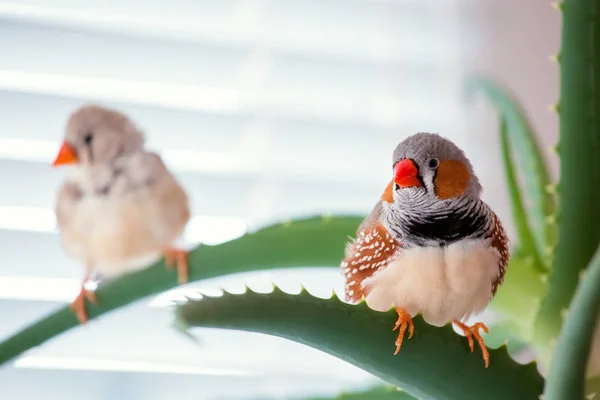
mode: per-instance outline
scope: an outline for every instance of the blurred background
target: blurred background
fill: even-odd
[[[389,180],[391,151],[400,140],[417,131],[433,131],[449,137],[466,150],[484,186],[484,196],[513,232],[500,158],[495,112],[480,99],[467,104],[462,93],[465,76],[481,71],[508,84],[525,107],[544,147],[555,144],[557,121],[548,108],[558,97],[558,70],[548,58],[558,50],[561,16],[544,0],[172,0],[25,0],[0,2],[0,338],[72,301],[78,292],[83,269],[65,256],[59,245],[53,212],[55,194],[64,172],[50,168],[69,113],[86,102],[99,102],[127,113],[146,132],[148,147],[159,152],[190,193],[194,216],[185,235],[188,242],[215,244],[241,236],[245,231],[278,220],[322,213],[367,214]],[[367,373],[316,350],[281,339],[249,333],[204,329],[197,332],[202,343],[196,345],[171,328],[172,314],[164,305],[188,289],[241,291],[244,283],[260,291],[273,281],[287,291],[298,292],[302,283],[315,295],[328,295],[332,289],[343,292],[338,270],[309,268],[234,276],[191,284],[179,290],[144,300],[68,332],[0,368],[0,399],[5,400],[54,399],[120,400],[127,399],[298,399],[362,388],[379,382]],[[557,161],[549,156],[550,167],[556,177]]]

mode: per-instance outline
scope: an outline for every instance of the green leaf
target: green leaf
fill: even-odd
[[[543,276],[533,267],[534,262],[532,258],[527,256],[517,248],[512,256],[508,267],[506,271],[504,282],[500,287],[490,304],[490,308],[500,313],[507,319],[515,323],[516,334],[529,341],[533,335],[534,320],[538,310],[541,299],[545,292],[545,284],[543,280]]]
[[[416,400],[413,396],[392,386],[379,386],[377,387],[366,390],[349,393],[344,393],[334,397],[323,397],[313,398],[309,400]]]
[[[585,393],[585,381],[587,364],[600,307],[600,251],[599,247],[587,271],[585,279],[581,280],[575,293],[569,310],[561,330],[553,356],[544,390],[544,400],[584,399]]]
[[[559,144],[560,166],[559,214],[560,232],[553,259],[552,273],[549,277],[547,294],[540,306],[536,324],[536,340],[538,351],[545,359],[551,359],[553,344],[562,326],[561,310],[568,307],[579,282],[579,275],[589,264],[600,242],[600,150],[600,56],[600,14],[597,0],[565,0],[563,4],[562,41],[560,68],[560,135]]]
[[[509,135],[505,116],[500,116],[500,138],[503,161],[513,217],[519,240],[519,246],[522,252],[529,254],[533,257],[533,264],[534,268],[541,272],[546,272],[547,268],[543,262],[541,256],[536,247],[536,243],[529,225],[516,174],[514,167],[513,160],[510,148]]]
[[[204,297],[199,300],[192,300],[176,307],[176,319],[184,325],[242,330],[263,333],[288,339],[313,347],[353,364],[420,399],[484,399],[488,400],[509,399],[537,400],[543,388],[543,380],[537,371],[535,363],[520,365],[510,358],[505,347],[490,351],[490,366],[486,369],[479,349],[474,353],[470,352],[466,338],[455,333],[451,325],[436,327],[426,324],[420,315],[413,318],[415,335],[411,338],[406,337],[398,355],[394,355],[397,332],[392,330],[398,315],[393,311],[381,312],[370,309],[364,302],[354,305],[342,302],[335,295],[328,299],[313,297],[304,290],[298,295],[287,294],[276,288],[272,293],[262,294],[250,291],[240,295],[226,293],[219,297]]]
[[[235,240],[214,246],[200,246],[191,253],[189,259],[190,271],[188,280],[193,281],[242,272],[278,268],[337,266],[342,257],[348,236],[354,235],[362,217],[313,217],[270,226],[245,235]],[[87,302],[89,318],[91,320],[101,315],[151,295],[160,293],[177,286],[176,272],[167,270],[163,259],[148,268],[139,272],[127,275],[101,286],[96,292],[99,303],[97,307]],[[5,362],[59,334],[79,325],[77,319],[66,305],[54,313],[34,323],[0,343],[0,364]]]
[[[490,348],[497,348],[506,343],[510,355],[513,356],[526,348],[528,344],[525,340],[520,337],[519,333],[519,328],[516,323],[509,321],[502,321],[489,325],[489,333],[483,335],[486,345]]]
[[[530,198],[532,206],[529,210],[531,222],[533,226],[531,233],[535,240],[538,254],[545,255],[547,250],[554,247],[556,239],[556,228],[554,223],[546,217],[556,215],[556,200],[554,195],[549,193],[547,189],[551,183],[547,167],[536,140],[532,127],[520,105],[506,90],[489,78],[476,76],[467,81],[467,90],[469,94],[476,91],[482,91],[498,110],[505,121],[511,146],[516,154],[523,170],[523,175],[526,191]]]

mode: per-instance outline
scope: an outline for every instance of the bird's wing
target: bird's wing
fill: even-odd
[[[159,155],[151,152],[145,152],[134,158],[125,166],[126,184],[133,187],[126,188],[126,194],[130,190],[134,191],[135,202],[140,208],[136,211],[131,208],[131,212],[138,212],[144,215],[159,237],[165,236],[170,238],[173,234],[179,235],[183,230],[191,215],[188,194],[166,167]]]
[[[368,278],[381,269],[386,267],[396,256],[401,247],[399,242],[396,241],[381,222],[381,217],[383,210],[383,205],[380,200],[361,224],[357,233],[357,237],[349,242],[346,246],[345,252],[345,256],[340,265],[346,281],[345,290],[346,300],[353,302],[357,302],[368,295],[365,289],[361,285],[364,279]]]
[[[372,210],[370,214],[362,221],[357,230],[357,234],[362,231],[378,224],[382,215],[383,207],[382,200],[379,200],[375,205]]]
[[[380,199],[375,205],[370,213],[362,222],[357,229],[357,233],[365,229],[366,228],[374,226],[380,223],[383,211],[383,202],[392,203],[393,199],[392,191],[393,181],[389,182]]]
[[[509,241],[507,234],[502,225],[500,220],[496,214],[492,212],[494,224],[494,229],[492,235],[491,245],[496,249],[499,255],[498,270],[498,275],[496,279],[492,284],[492,296],[495,295],[498,288],[503,282],[507,266],[510,260]]]

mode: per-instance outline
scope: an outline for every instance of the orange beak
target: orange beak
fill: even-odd
[[[414,186],[423,186],[418,176],[418,170],[414,163],[409,159],[403,159],[394,166],[394,183],[402,188]]]
[[[51,166],[57,166],[77,163],[79,161],[75,150],[70,144],[64,141],[61,146],[57,156]]]

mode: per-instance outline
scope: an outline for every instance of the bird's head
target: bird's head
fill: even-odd
[[[68,120],[62,145],[52,165],[54,166],[67,165],[89,166],[106,164],[110,163],[122,155],[135,152],[141,150],[144,145],[144,139],[142,134],[132,122],[124,115],[116,111],[96,105],[85,105],[72,113]]]
[[[456,200],[466,198],[478,199],[481,193],[481,186],[469,160],[461,149],[451,141],[437,134],[421,132],[411,135],[399,144],[393,152],[393,178],[382,198],[387,202],[410,207],[415,204],[428,204],[432,205],[447,200]]]

